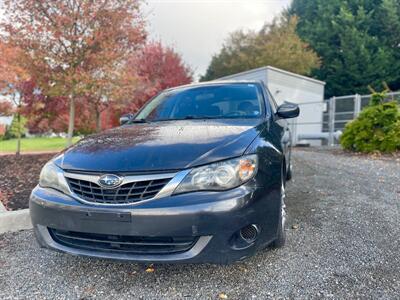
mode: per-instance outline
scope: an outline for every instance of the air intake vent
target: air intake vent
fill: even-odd
[[[50,234],[56,243],[69,247],[94,251],[102,251],[123,253],[136,254],[168,254],[184,252],[190,250],[199,238],[197,237],[146,237],[134,236],[114,235],[87,233],[53,229],[49,228]]]

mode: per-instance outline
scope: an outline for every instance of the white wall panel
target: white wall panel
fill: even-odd
[[[322,132],[322,120],[324,105],[324,82],[282,70],[271,67],[263,67],[255,69],[221,78],[218,80],[260,80],[266,83],[271,93],[278,104],[282,104],[284,101],[288,101],[299,104],[301,113],[299,117],[290,121],[294,135],[301,133],[318,133]],[[321,141],[308,141],[313,145],[319,145]]]

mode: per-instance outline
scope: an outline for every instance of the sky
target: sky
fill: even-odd
[[[269,22],[285,8],[289,6],[291,0],[147,0],[147,3],[143,5],[143,11],[148,23],[149,36],[151,40],[159,40],[164,44],[168,46],[172,46],[177,52],[181,54],[184,60],[194,71],[194,79],[197,80],[200,75],[204,74],[211,59],[212,55],[218,53],[224,41],[230,32],[240,29],[246,30],[248,29],[259,30],[265,22]]]

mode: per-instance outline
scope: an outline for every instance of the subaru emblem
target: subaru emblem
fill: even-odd
[[[110,174],[104,174],[106,175],[102,175],[99,179],[98,182],[102,187],[109,188],[113,188],[119,186],[122,182],[122,178],[116,175]]]

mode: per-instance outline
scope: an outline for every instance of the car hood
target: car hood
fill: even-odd
[[[120,173],[125,172],[146,172],[179,170],[228,158],[242,155],[249,145],[261,130],[261,121],[257,119],[241,120],[198,120],[153,122],[128,125],[103,132],[83,139],[74,146],[68,149],[56,159],[55,163],[65,170],[71,170]]]

